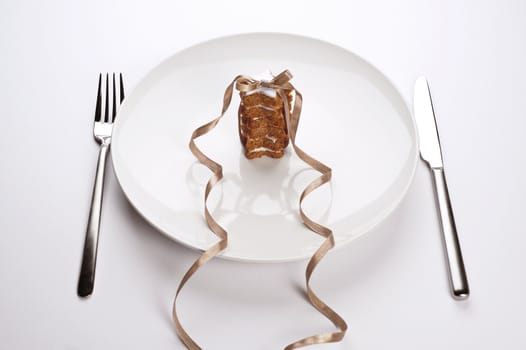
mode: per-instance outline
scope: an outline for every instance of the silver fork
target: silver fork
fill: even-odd
[[[81,297],[86,297],[92,294],[93,291],[96,265],[102,203],[105,169],[108,152],[110,147],[113,125],[116,115],[117,106],[116,99],[116,92],[115,73],[113,73],[113,86],[112,113],[110,117],[109,112],[109,75],[106,73],[106,88],[104,117],[102,120],[101,101],[101,90],[102,74],[99,75],[94,127],[94,138],[100,146],[96,173],[85,240],[80,274],[78,283],[77,294]],[[120,98],[119,105],[124,100],[124,90],[122,74],[119,74],[120,94]]]

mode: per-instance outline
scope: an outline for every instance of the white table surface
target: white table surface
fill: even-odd
[[[123,71],[128,91],[159,61],[185,47],[213,37],[248,31],[275,31],[296,33],[328,40],[352,50],[372,62],[396,84],[407,101],[411,102],[414,79],[423,73],[428,77],[434,98],[449,185],[472,293],[469,300],[457,303],[449,295],[438,221],[429,172],[421,162],[407,197],[385,223],[349,246],[328,255],[313,278],[313,288],[349,322],[350,330],[342,343],[313,347],[321,349],[526,349],[525,315],[526,309],[526,262],[523,212],[526,208],[526,169],[524,160],[526,123],[526,1],[316,1],[215,2],[167,1],[63,1],[0,1],[0,112],[2,136],[0,140],[1,179],[0,222],[0,348],[10,349],[183,349],[173,330],[170,315],[173,294],[180,277],[199,254],[165,238],[142,220],[127,202],[110,170],[107,178],[95,292],[89,300],[80,300],[75,293],[97,152],[91,133],[97,75],[99,71]],[[334,328],[306,302],[302,295],[305,262],[263,265],[214,260],[193,279],[180,297],[180,314],[185,327],[205,349],[278,349],[303,336]]]

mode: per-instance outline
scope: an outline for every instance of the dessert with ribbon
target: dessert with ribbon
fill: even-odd
[[[334,236],[330,229],[310,219],[303,211],[302,204],[305,198],[313,191],[331,180],[332,172],[331,168],[312,157],[296,145],[296,136],[303,98],[300,92],[290,83],[291,73],[286,70],[269,80],[259,80],[243,75],[237,76],[227,87],[224,94],[221,113],[218,117],[194,130],[190,139],[189,148],[196,158],[214,173],[205,186],[204,201],[204,214],[206,222],[211,231],[218,237],[219,241],[204,251],[186,272],[178,286],[174,300],[172,313],[176,331],[183,344],[190,350],[201,350],[199,346],[184,329],[177,315],[177,297],[184,286],[196,271],[228,246],[228,233],[212,216],[207,205],[207,199],[215,184],[223,178],[222,166],[204,154],[197,146],[194,140],[213,130],[227,111],[232,99],[234,88],[240,92],[241,102],[238,115],[239,121],[239,135],[245,150],[245,155],[250,159],[263,156],[281,158],[289,142],[298,157],[321,174],[307,185],[299,197],[298,210],[304,225],[313,232],[325,238],[323,242],[311,257],[306,268],[306,293],[311,304],[337,327],[338,331],[309,336],[289,344],[283,349],[290,350],[310,345],[340,341],[344,338],[347,328],[346,321],[315,294],[310,285],[311,276],[317,265],[334,245]]]
[[[245,156],[250,159],[266,156],[274,158],[281,158],[289,142],[289,138],[284,109],[285,105],[280,95],[275,89],[263,87],[258,88],[247,92],[240,92],[241,101],[238,114],[240,140],[245,150]],[[285,92],[288,104],[289,113],[292,113],[293,90]]]

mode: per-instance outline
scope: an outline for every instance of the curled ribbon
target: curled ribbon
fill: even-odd
[[[227,87],[224,94],[221,114],[215,119],[201,126],[194,131],[189,142],[189,148],[196,158],[214,173],[205,186],[204,207],[205,219],[210,230],[218,237],[219,241],[206,250],[192,265],[185,274],[178,286],[174,300],[172,313],[177,334],[188,350],[201,350],[199,346],[184,329],[177,315],[176,304],[179,293],[194,273],[211,259],[225,249],[228,244],[228,236],[226,230],[217,223],[208,210],[207,203],[208,196],[215,184],[223,178],[222,167],[203,153],[196,145],[194,140],[214,129],[227,110],[231,102],[234,87],[241,92],[249,92],[261,87],[271,88],[276,90],[284,103],[285,117],[291,143],[298,157],[322,175],[309,183],[300,195],[299,204],[300,217],[305,225],[312,231],[324,237],[324,241],[310,259],[306,269],[306,289],[308,298],[311,304],[337,327],[340,331],[309,336],[296,341],[286,346],[283,350],[290,350],[316,344],[337,342],[343,339],[348,328],[345,320],[319,298],[310,287],[310,280],[313,272],[318,264],[334,245],[334,236],[330,229],[310,219],[304,212],[302,206],[303,200],[314,190],[330,181],[332,174],[332,169],[310,156],[297,146],[295,142],[302,104],[302,96],[289,81],[293,77],[289,71],[285,70],[270,81],[260,81],[244,75],[237,76]],[[295,90],[294,106],[291,114],[285,92]]]

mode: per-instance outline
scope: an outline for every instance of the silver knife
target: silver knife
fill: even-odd
[[[470,293],[464,264],[448,190],[445,175],[438,132],[430,93],[427,81],[425,77],[421,77],[416,80],[414,91],[414,112],[419,135],[420,154],[422,159],[427,163],[433,175],[435,188],[436,200],[439,208],[445,254],[448,267],[450,284],[452,295],[455,299],[466,299]]]

